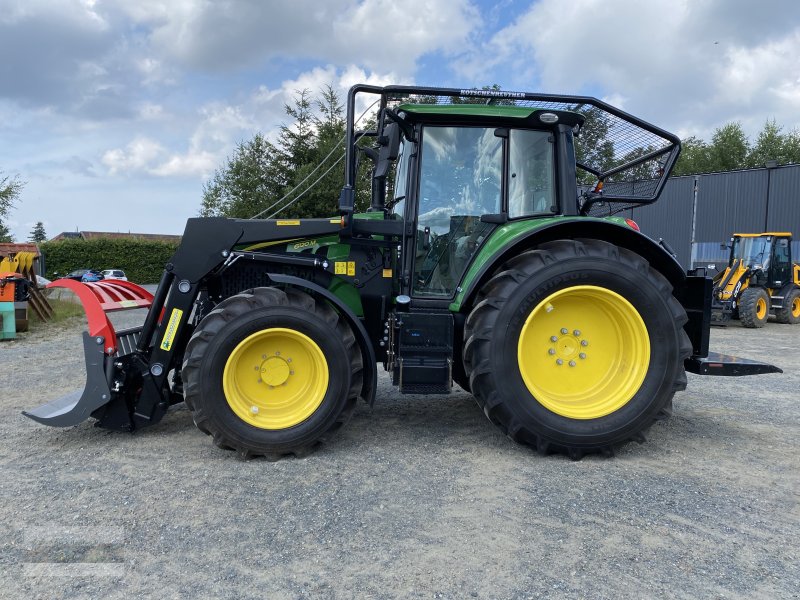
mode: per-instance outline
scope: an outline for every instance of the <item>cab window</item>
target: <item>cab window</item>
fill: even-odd
[[[509,214],[510,218],[544,214],[554,214],[557,210],[555,192],[555,179],[552,135],[548,132],[524,130],[511,130],[509,137],[509,163],[508,180]]]
[[[488,234],[492,226],[479,220],[481,215],[501,213],[502,207],[502,174],[503,140],[495,135],[495,128],[428,126],[422,132],[420,177],[414,293],[423,296],[451,296],[471,261],[472,257]]]

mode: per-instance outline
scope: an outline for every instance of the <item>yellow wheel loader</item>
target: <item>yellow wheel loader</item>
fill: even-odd
[[[763,327],[772,313],[778,323],[795,324],[800,322],[800,264],[792,262],[791,247],[792,234],[785,232],[768,232],[760,234],[734,234],[731,240],[731,250],[728,267],[714,278],[712,313],[712,322],[724,323],[733,318],[738,318],[744,327],[752,328]]]

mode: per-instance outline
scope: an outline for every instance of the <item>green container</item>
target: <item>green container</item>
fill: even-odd
[[[0,330],[0,339],[16,339],[15,308],[13,302],[0,302],[0,319],[2,322],[2,327]]]

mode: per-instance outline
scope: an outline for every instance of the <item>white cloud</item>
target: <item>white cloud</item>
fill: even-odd
[[[187,177],[198,176],[203,177],[207,176],[214,171],[218,164],[218,157],[210,152],[200,150],[196,152],[192,151],[183,155],[172,155],[166,161],[148,170],[151,174],[164,177]]]
[[[109,170],[110,175],[135,173],[149,170],[155,161],[164,154],[164,148],[157,141],[144,137],[137,137],[124,148],[118,148],[109,150],[103,154],[101,161]]]
[[[800,30],[783,39],[766,41],[762,44],[749,47],[733,47],[726,54],[725,60],[719,69],[717,85],[719,100],[723,101],[735,92],[738,102],[744,101],[749,104],[762,99],[765,95],[788,103],[787,109],[800,110],[800,66],[797,61],[800,54]]]
[[[104,152],[101,161],[107,168],[110,175],[149,175],[159,177],[184,177],[196,178],[209,176],[239,139],[247,137],[257,130],[255,122],[247,107],[242,107],[215,102],[205,105],[196,111],[197,116],[185,143],[185,151],[178,150],[180,143],[168,137],[162,141],[153,138],[158,136],[157,130],[151,137],[138,136],[123,148],[114,148]],[[161,105],[146,104],[140,108],[141,118],[163,123],[167,117]]]
[[[234,4],[185,0],[172,3],[149,1],[133,3],[121,2],[113,8],[147,29],[151,49],[163,57],[193,69],[215,71],[253,66],[278,57],[304,58],[334,62],[339,64],[354,63],[373,69],[398,72],[406,76],[412,74],[417,60],[430,51],[454,52],[464,47],[470,33],[479,23],[477,10],[466,0],[437,1],[407,0],[401,4],[393,0],[295,0],[290,3],[272,3],[265,5],[261,0],[241,1]]]
[[[403,77],[413,74],[417,60],[427,53],[437,51],[451,53],[464,50],[470,34],[477,26],[480,20],[476,9],[466,2],[458,1],[432,3],[428,0],[407,0],[403,2],[392,0],[367,0],[347,11],[333,22],[333,46],[328,51],[351,62],[365,65],[370,68],[396,73]]]
[[[155,140],[143,137],[138,137],[122,148],[117,148],[106,151],[101,158],[101,163],[107,167],[109,175],[113,176],[117,175],[136,176],[149,175],[159,177],[189,177],[194,178],[208,176],[218,164],[220,155],[201,148],[195,144],[191,144],[188,150],[184,153],[174,152],[170,153],[164,146]]]
[[[162,105],[149,102],[143,102],[138,109],[138,115],[140,119],[148,121],[153,120],[159,120],[165,116],[165,111]]]
[[[800,83],[800,4],[790,0],[774,1],[768,9],[756,3],[739,0],[708,0],[701,2],[658,0],[644,3],[633,0],[575,0],[566,4],[557,0],[540,0],[468,55],[455,67],[460,74],[477,81],[494,82],[500,73],[507,88],[564,93],[589,93],[624,100],[629,110],[659,124],[666,122],[706,137],[714,128],[733,120],[741,120],[750,134],[762,126],[766,115],[775,117],[778,123],[796,123]]]

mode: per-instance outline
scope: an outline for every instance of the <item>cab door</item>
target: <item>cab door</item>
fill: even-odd
[[[503,209],[503,138],[496,135],[496,127],[436,126],[428,125],[422,131],[417,211],[416,236],[412,289],[413,297],[432,298],[448,298],[453,295],[474,254],[496,225],[481,221],[481,216],[501,213]]]
[[[785,238],[776,238],[774,242],[769,281],[767,287],[774,288],[779,288],[789,282],[792,277],[790,243],[790,239]]]

